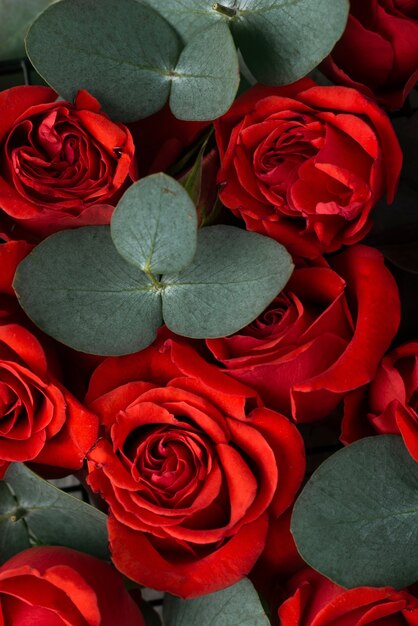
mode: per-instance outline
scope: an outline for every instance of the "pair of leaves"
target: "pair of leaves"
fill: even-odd
[[[63,546],[91,554],[101,559],[109,559],[107,545],[108,541],[105,515],[93,507],[63,492],[38,476],[22,464],[15,464],[10,466],[3,481],[0,481],[0,562],[4,562],[14,555],[34,544]]]
[[[177,118],[189,120],[211,120],[225,113],[233,102],[239,86],[239,68],[233,39],[226,25],[219,22],[190,40],[184,48],[176,31],[166,20],[150,7],[135,0],[101,0],[95,3],[82,0],[61,0],[44,11],[31,27],[26,41],[28,56],[40,75],[67,100],[72,101],[79,89],[85,89],[95,96],[112,119],[127,122],[146,117],[161,109],[169,97],[171,110]]]
[[[169,626],[269,626],[270,622],[263,609],[257,593],[248,579],[244,579],[238,583],[221,591],[189,600],[184,600],[166,594],[164,601],[164,623]]]
[[[344,31],[347,19],[349,6],[347,0],[225,0],[214,3],[213,0],[146,0],[148,4],[158,11],[172,24],[186,42],[216,23],[227,23],[230,27],[236,45],[242,55],[246,65],[258,82],[276,85],[289,84],[306,75],[327,56]]]
[[[299,552],[307,563],[339,584],[346,587],[369,586],[381,587],[388,585],[402,589],[418,580],[418,465],[409,454],[400,436],[392,435],[384,435],[363,439],[339,451],[322,464],[308,482],[295,505],[292,520],[292,529]]]
[[[71,101],[79,89],[84,88],[98,98],[104,109],[113,119],[127,122],[146,117],[161,109],[169,97],[171,110],[177,118],[189,120],[211,120],[224,114],[232,104],[239,86],[239,65],[236,47],[240,50],[246,64],[258,81],[271,84],[288,84],[306,75],[329,53],[344,31],[348,13],[348,0],[224,0],[220,3],[209,0],[147,0],[147,6],[137,0],[102,0],[95,2],[80,0],[61,0],[47,8],[33,24],[27,38],[27,53],[40,75],[66,99]]]
[[[18,267],[14,286],[23,309],[41,329],[59,341],[84,352],[105,355],[117,355],[135,352],[149,346],[163,322],[175,333],[194,338],[218,337],[232,334],[255,319],[284,287],[293,269],[291,258],[283,247],[270,238],[229,226],[214,226],[197,230],[196,210],[189,195],[177,181],[163,174],[156,174],[143,179],[129,188],[120,201],[113,215],[111,226],[88,227],[57,233],[40,244]]]

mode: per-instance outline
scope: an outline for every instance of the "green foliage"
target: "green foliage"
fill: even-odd
[[[178,334],[198,338],[218,337],[232,334],[252,321],[263,311],[287,282],[293,269],[287,252],[273,240],[255,233],[229,226],[210,226],[199,231],[197,252],[192,264],[180,273],[165,275],[163,279],[167,287],[163,293],[163,317],[168,327]]]
[[[164,623],[169,626],[269,626],[270,622],[264,611],[257,593],[248,579],[244,579],[238,583],[224,590],[189,600],[185,600],[166,594],[164,601]]]
[[[299,552],[307,563],[342,586],[353,587],[366,585],[379,587],[388,585],[398,588],[406,587],[418,580],[418,562],[416,556],[418,548],[418,465],[407,451],[400,436],[382,435],[361,440],[341,450],[325,461],[312,476],[297,501],[293,512],[292,529]]]
[[[22,58],[25,54],[24,38],[30,25],[37,15],[53,2],[53,0],[0,0],[0,60],[13,59]]]
[[[196,244],[196,214],[189,195],[178,182],[160,173],[143,179],[128,189],[115,211],[111,226],[85,227],[77,230],[60,232],[45,240],[20,264],[16,274],[14,286],[23,308],[39,327],[59,341],[84,352],[106,355],[127,354],[144,348],[152,342],[163,319],[170,329],[186,336],[200,338],[221,336],[234,333],[257,317],[282,289],[291,275],[293,264],[285,249],[270,238],[229,226],[213,226],[199,231]]]
[[[306,75],[326,57],[342,34],[346,24],[349,9],[347,0],[265,0],[223,0],[219,3],[212,0],[147,0],[148,4],[158,11],[173,25],[186,43],[197,33],[209,28],[213,23],[224,23],[229,25],[237,47],[241,52],[247,66],[259,82],[276,85],[291,83]]]
[[[121,255],[128,261],[139,267],[142,271],[160,274],[170,271],[179,271],[190,264],[195,254],[197,242],[197,219],[195,207],[187,191],[175,180],[164,174],[156,174],[143,179],[128,189],[119,203],[112,218],[111,233],[114,244]]]
[[[239,84],[239,71],[236,51],[229,30],[218,25],[189,43],[183,50],[179,37],[171,25],[153,9],[135,0],[103,0],[87,3],[83,0],[61,0],[44,11],[30,28],[27,39],[27,53],[34,66],[50,85],[54,87],[63,98],[72,101],[79,89],[86,89],[96,97],[111,118],[126,122],[149,116],[163,107],[169,97],[173,111],[178,117],[193,120],[213,119],[225,113],[234,100]]]
[[[154,340],[158,327],[162,325],[161,308],[161,299],[146,275],[119,255],[111,239],[109,226],[98,226],[57,233],[40,244],[19,266],[14,284],[22,306],[34,322],[43,330],[59,341],[76,349],[87,353],[117,355],[136,351],[144,348]]]
[[[0,562],[4,562],[13,555],[33,545],[59,545],[75,549],[103,559],[108,559],[106,516],[95,508],[63,492],[38,476],[22,464],[15,463],[9,467],[4,480],[0,482]]]

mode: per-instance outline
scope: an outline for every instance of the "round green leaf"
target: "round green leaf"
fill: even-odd
[[[37,543],[48,545],[58,545],[75,549],[103,559],[109,559],[107,527],[107,516],[95,508],[74,497],[67,494],[41,478],[22,464],[14,463],[9,468],[5,477],[5,485],[13,491],[15,503],[15,508],[11,516],[16,520],[14,530],[9,526],[8,532],[11,545],[10,550],[15,554],[30,545],[29,536]],[[21,532],[21,523],[26,529],[26,545],[21,544],[17,534]],[[0,542],[0,547],[5,539],[2,535]]]
[[[59,341],[75,349],[88,353],[103,355],[117,355],[131,353],[146,347],[155,339],[156,331],[161,324],[161,299],[157,289],[140,270],[124,260],[118,253],[111,240],[109,227],[100,226],[60,232],[46,239],[19,265],[16,275],[14,285],[22,307],[37,326]]]
[[[289,84],[305,76],[327,56],[343,33],[346,25],[349,7],[347,0],[255,0],[241,0],[239,3],[242,8],[242,20],[240,11],[238,18],[233,20],[231,26],[235,41],[241,52],[248,68],[259,82],[276,85]]]
[[[86,89],[97,98],[105,111],[114,119],[126,122],[149,116],[163,107],[169,96],[172,72],[177,62],[181,48],[179,37],[171,26],[155,11],[135,0],[61,0],[52,5],[38,17],[30,29],[27,38],[27,54],[40,75],[67,100],[72,101],[79,89]]]
[[[165,274],[162,278],[163,317],[166,324],[171,330],[181,335],[197,338],[219,337],[231,334],[250,323],[259,315],[284,287],[292,272],[293,266],[291,257],[283,247],[270,238],[230,226],[213,226],[199,230],[197,251],[193,261],[183,272],[175,274]]]
[[[418,465],[407,452],[401,437],[393,435],[382,435],[361,440],[339,451],[322,464],[313,475],[296,502],[292,519],[292,531],[299,551],[306,563],[344,587],[370,586],[380,587],[389,585],[399,589],[418,581]]]
[[[169,626],[269,626],[270,622],[264,611],[257,593],[248,579],[243,579],[238,583],[221,591],[189,600],[185,600],[166,594],[164,600],[164,623]]]
[[[237,46],[240,50],[247,66],[259,82],[278,85],[290,83],[306,75],[327,56],[343,33],[347,20],[349,5],[348,0],[222,0],[218,3],[211,0],[148,0],[146,2],[172,23],[184,40],[188,41],[198,32],[216,22],[229,23]]]
[[[161,173],[144,178],[130,187],[119,202],[112,218],[111,227],[111,235],[118,252],[129,262],[148,272],[159,274],[179,271],[191,263],[195,253],[197,237],[197,216],[195,207],[187,191],[173,178]]]
[[[170,107],[173,113],[177,118],[185,120],[212,120],[224,114],[231,106],[238,90],[240,77],[238,58],[234,42],[228,27],[222,23],[218,23],[199,33],[191,39],[182,52],[176,67],[173,79],[170,101]]]
[[[43,10],[55,0],[0,0],[0,60],[9,59],[17,59],[25,56],[25,51],[24,38],[27,30],[32,22],[37,16]]]

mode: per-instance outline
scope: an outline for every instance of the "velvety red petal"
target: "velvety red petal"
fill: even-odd
[[[271,511],[275,517],[279,517],[293,502],[304,477],[306,466],[304,441],[294,424],[281,414],[263,408],[254,410],[251,415],[252,422],[265,438],[274,453],[278,470],[278,479],[277,488],[271,506]]]
[[[0,92],[0,109],[2,112],[0,119],[0,143],[4,138],[5,134],[10,130],[17,118],[25,112],[29,107],[52,102],[56,99],[57,95],[51,88],[42,86],[18,86]]]
[[[400,304],[397,286],[393,277],[385,266],[382,254],[376,250],[362,245],[357,245],[332,258],[332,266],[347,282],[349,299],[356,311],[356,326],[354,336],[347,348],[334,365],[305,384],[297,384],[295,388],[296,395],[316,391],[326,390],[337,394],[350,391],[367,383],[373,378],[380,360],[388,348],[397,331],[400,320]]]
[[[218,548],[214,547],[208,556],[187,561],[168,561],[153,547],[146,534],[133,531],[117,522],[110,514],[108,525],[110,544],[113,562],[119,571],[140,584],[186,598],[190,598],[220,590],[239,581],[250,571],[263,549],[267,530],[267,516],[263,516],[253,523],[243,526],[239,532]]]

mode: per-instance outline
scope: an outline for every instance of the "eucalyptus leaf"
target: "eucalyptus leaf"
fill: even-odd
[[[133,353],[151,344],[163,319],[171,330],[185,336],[203,338],[232,334],[255,319],[284,287],[293,269],[292,259],[285,249],[271,238],[230,226],[214,226],[202,229],[196,235],[196,212],[188,192],[176,181],[163,174],[149,176],[131,187],[118,204],[111,227],[99,226],[59,232],[45,240],[20,263],[15,276],[14,287],[23,309],[40,328],[59,341],[83,352],[102,355],[117,355]]]
[[[38,476],[21,463],[15,463],[9,467],[4,480],[0,485],[1,502],[5,504],[4,495],[5,487],[13,494],[13,503],[9,498],[10,508],[6,514],[10,520],[16,520],[12,529],[12,521],[7,528],[7,534],[3,536],[3,526],[0,543],[2,558],[17,553],[30,545],[29,538],[39,544],[64,546],[88,553],[101,559],[109,559],[106,517],[102,512],[78,499],[63,492]],[[26,535],[24,538],[22,528],[25,528]],[[6,537],[10,540],[5,547]],[[6,548],[6,553],[2,551]]]
[[[174,114],[181,119],[208,120],[221,116],[231,106],[239,86],[239,73],[237,53],[228,28],[223,25],[216,25],[189,43],[183,50],[180,39],[174,28],[154,9],[136,0],[101,0],[95,3],[82,0],[61,0],[53,4],[36,19],[29,31],[26,43],[28,56],[39,73],[64,99],[72,101],[79,89],[85,89],[97,98],[106,113],[113,119],[127,122],[146,117],[158,111],[165,105],[171,92],[170,102]]]
[[[55,0],[0,0],[0,60],[21,58],[25,56],[25,48],[24,39],[27,31],[30,25],[40,12]]]
[[[118,252],[129,262],[148,272],[159,274],[178,271],[190,264],[195,254],[197,238],[197,216],[195,207],[189,195],[182,185],[169,176],[161,173],[144,178],[130,187],[119,202],[112,218],[111,227],[111,235]]]
[[[157,13],[149,7],[135,0],[103,0],[99,2],[80,0],[59,0],[40,15],[29,30],[26,43],[28,56],[39,73],[64,99],[72,101],[79,89],[86,89],[98,99],[103,108],[113,119],[127,122],[148,116],[162,108],[168,99],[171,82],[170,76],[176,65],[181,49],[181,43],[174,29]]]
[[[164,600],[164,622],[166,626],[269,626],[270,622],[264,611],[257,593],[248,579],[244,579],[236,584],[221,591],[189,600],[185,600],[166,594]]]
[[[145,621],[146,626],[162,626],[162,622],[160,616],[152,606],[146,601],[142,601],[140,605],[142,615]]]
[[[240,81],[239,62],[233,39],[227,25],[220,23],[214,25],[193,37],[183,50],[177,63],[172,85],[170,100],[170,107],[173,113],[177,118],[185,120],[212,120],[224,114],[231,106],[237,93]]]
[[[142,349],[152,343],[161,324],[161,300],[157,290],[144,273],[120,256],[112,242],[109,226],[90,227],[74,230],[62,231],[48,238],[37,247],[19,265],[15,278],[14,287],[22,306],[37,326],[59,341],[76,349],[88,353],[107,355],[127,354]]]
[[[163,287],[162,295],[164,320],[169,329],[181,335],[197,338],[219,337],[232,334],[253,321],[281,291],[289,279],[293,269],[293,264],[290,256],[285,249],[271,238],[230,226],[210,226],[199,231],[197,250],[194,260],[183,272],[175,274],[165,274],[161,280]]]
[[[348,0],[222,0],[218,3],[211,0],[147,0],[148,4],[158,11],[175,27],[184,41],[188,41],[198,33],[218,22],[229,24],[236,44],[239,49],[248,68],[258,81],[270,84],[288,84],[306,75],[327,56],[343,33],[347,21],[349,6]]]
[[[418,580],[418,465],[409,454],[400,436],[392,435],[383,435],[363,439],[337,452],[318,468],[304,488],[295,505],[292,520],[292,531],[300,554],[308,564],[338,584],[347,587],[367,586],[382,587],[387,585],[402,589]]]

